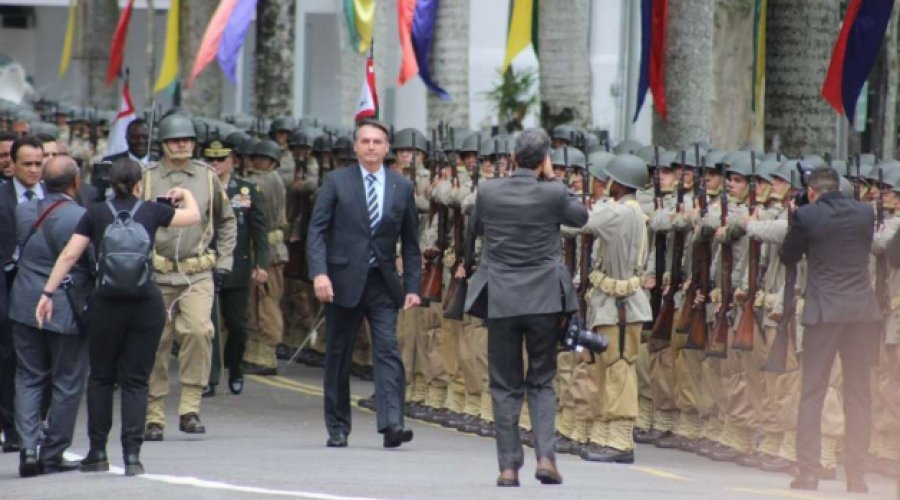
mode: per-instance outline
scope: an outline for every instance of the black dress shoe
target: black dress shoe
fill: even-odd
[[[21,444],[19,435],[15,429],[6,429],[3,434],[4,434],[4,441],[2,447],[2,451],[5,453],[17,452],[21,451]]]
[[[776,473],[789,473],[795,464],[796,463],[781,457],[770,456],[765,458],[764,458],[758,467],[761,471]]]
[[[453,413],[446,408],[442,408],[431,412],[425,416],[424,420],[428,422],[439,424],[441,423]]]
[[[383,448],[395,448],[400,446],[401,444],[409,442],[413,439],[413,431],[399,426],[393,426],[395,427],[390,427],[384,430],[383,443]]]
[[[242,393],[244,386],[244,379],[242,375],[232,376],[230,374],[229,378],[228,385],[230,392],[234,395],[239,395]]]
[[[41,468],[42,474],[48,474],[70,472],[79,469],[80,465],[80,461],[69,460],[62,458],[43,461],[41,464]]]
[[[347,435],[343,433],[336,433],[334,434],[330,434],[326,444],[327,447],[334,447],[338,448],[343,447],[347,447],[348,444]]]
[[[372,411],[376,411],[376,399],[374,394],[370,396],[370,397],[358,400],[357,405],[363,408],[368,409]]]
[[[533,431],[520,430],[520,435],[522,444],[527,447],[534,448],[535,439]]]
[[[410,418],[420,420],[424,420],[435,410],[430,407],[423,404],[413,405],[413,407],[411,410]]]
[[[657,429],[652,429],[639,433],[637,432],[633,433],[635,442],[639,443],[648,444],[652,443],[657,440],[664,436],[665,432]]]
[[[471,421],[462,424],[457,428],[460,432],[472,434],[479,434],[479,429],[489,423],[479,417]]]
[[[277,375],[277,369],[274,367],[265,367],[257,364],[245,362],[242,369],[242,372],[247,375],[269,376],[273,376]]]
[[[495,483],[499,487],[519,487],[520,485],[517,472],[514,470],[503,470]]]
[[[797,478],[795,478],[790,484],[791,489],[798,489],[803,490],[814,491],[818,489],[818,476],[814,473],[807,471],[801,471]]]
[[[854,493],[868,493],[868,487],[862,474],[848,474],[846,481],[846,488],[847,492]]]
[[[139,458],[139,453],[136,451],[125,451],[124,455],[125,475],[128,476],[133,476],[145,473],[144,472],[144,468]]]
[[[684,438],[676,434],[669,432],[667,432],[653,443],[655,447],[662,449],[677,449],[681,448],[682,442]]]
[[[742,467],[747,467],[758,468],[762,461],[761,453],[755,452],[754,453],[742,455],[735,460],[735,464]]]
[[[80,466],[81,472],[105,472],[109,470],[108,456],[104,450],[91,449],[86,457],[81,461]]]
[[[20,451],[20,456],[19,475],[24,478],[29,477],[33,477],[41,474],[41,465],[38,459],[37,450],[33,449],[25,449]]]
[[[164,429],[162,425],[157,423],[148,423],[146,426],[143,439],[145,441],[163,441],[164,437]]]
[[[554,446],[554,452],[559,453],[572,454],[574,450],[577,446],[577,443],[569,438],[557,432],[555,445]]]
[[[201,422],[197,413],[188,413],[180,416],[179,429],[183,432],[191,434],[205,434],[206,432],[205,426]]]
[[[283,344],[278,344],[276,347],[276,358],[280,360],[289,360],[293,357],[297,350],[297,348],[293,347]]]
[[[481,437],[496,437],[496,432],[495,427],[493,422],[482,421],[483,423],[477,430],[477,434]]]
[[[445,419],[441,422],[441,426],[448,428],[459,428],[460,426],[477,420],[476,416],[469,414],[454,414],[454,415]]]
[[[678,449],[682,451],[692,453],[696,452],[698,445],[698,439],[683,437],[680,442]]]
[[[594,444],[590,444],[583,447],[580,456],[583,460],[595,462],[610,463],[620,463],[629,464],[634,463],[634,454],[633,450],[626,451],[620,450],[606,446],[601,447]]]
[[[214,397],[216,394],[216,386],[213,384],[208,384],[204,389],[201,395],[202,398],[207,398]]]

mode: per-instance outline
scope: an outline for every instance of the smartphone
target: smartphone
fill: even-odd
[[[165,204],[170,206],[174,206],[174,204],[171,198],[162,196],[156,197],[156,199],[157,204],[158,203]]]

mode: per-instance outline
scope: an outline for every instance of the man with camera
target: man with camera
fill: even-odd
[[[518,471],[523,465],[523,452],[518,423],[526,390],[538,459],[536,478],[544,484],[558,484],[563,481],[555,465],[554,443],[556,399],[553,383],[556,372],[557,347],[563,314],[578,310],[577,299],[571,277],[562,262],[560,225],[581,227],[588,219],[588,211],[554,174],[549,156],[550,139],[542,130],[530,129],[523,132],[516,141],[515,160],[519,168],[508,178],[482,182],[468,230],[468,238],[483,237],[482,260],[470,283],[465,309],[473,316],[486,318],[488,330],[488,360],[500,473],[497,486],[519,486]],[[528,368],[526,374],[522,352],[523,342],[526,348]],[[467,255],[467,263],[471,263],[473,255]]]

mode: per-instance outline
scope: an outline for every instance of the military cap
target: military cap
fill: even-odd
[[[613,153],[618,155],[625,154],[629,154],[633,155],[639,151],[644,146],[639,142],[632,139],[627,139],[617,144],[613,149]]]
[[[223,158],[229,156],[232,148],[227,145],[221,141],[217,140],[212,140],[203,151],[203,156],[210,158]]]
[[[635,189],[643,189],[647,184],[649,180],[649,174],[646,162],[636,156],[629,154],[620,154],[611,159],[607,164],[603,170],[609,175],[612,180],[621,185]]]

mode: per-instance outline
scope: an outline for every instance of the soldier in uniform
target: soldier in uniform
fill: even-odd
[[[277,144],[280,150],[277,170],[283,181],[286,189],[289,189],[293,181],[295,168],[293,155],[289,146],[291,133],[294,128],[294,124],[292,119],[288,117],[279,117],[272,121],[269,128],[269,138]]]
[[[181,398],[178,411],[181,431],[189,433],[206,433],[199,417],[201,395],[209,380],[213,329],[211,318],[215,280],[223,283],[232,268],[232,252],[235,246],[236,226],[233,212],[216,173],[204,163],[191,159],[196,133],[190,119],[175,113],[162,120],[158,131],[163,151],[162,161],[149,164],[143,179],[144,200],[165,195],[172,187],[182,187],[191,191],[202,209],[200,224],[191,228],[177,229],[160,229],[156,236],[153,260],[156,280],[161,290],[168,317],[157,351],[155,364],[151,374],[147,421],[144,439],[148,441],[162,441],[165,423],[164,400],[169,390],[168,370],[173,340],[179,343],[179,380],[181,384]],[[214,236],[216,240],[216,250],[209,249]]]
[[[252,170],[247,171],[245,178],[259,187],[263,195],[262,207],[267,221],[270,262],[269,266],[265,271],[267,278],[251,288],[248,315],[249,332],[245,356],[245,373],[260,375],[275,375],[277,371],[276,346],[281,342],[283,335],[283,318],[280,304],[283,291],[283,269],[288,257],[285,243],[284,232],[287,228],[285,205],[286,194],[283,182],[276,169],[281,153],[277,144],[269,140],[263,140],[256,144],[250,155],[253,166]]]
[[[238,395],[242,392],[244,384],[242,365],[247,335],[247,310],[251,280],[256,285],[264,284],[267,276],[266,270],[269,266],[268,226],[262,208],[262,191],[255,185],[234,175],[233,171],[236,157],[232,149],[218,141],[213,141],[204,151],[205,160],[216,170],[235,215],[237,229],[232,271],[217,293],[221,315],[217,336],[221,335],[222,326],[227,330],[227,338],[224,343],[224,365],[228,370],[228,386],[232,394]],[[218,352],[214,352],[214,356],[218,357]]]

